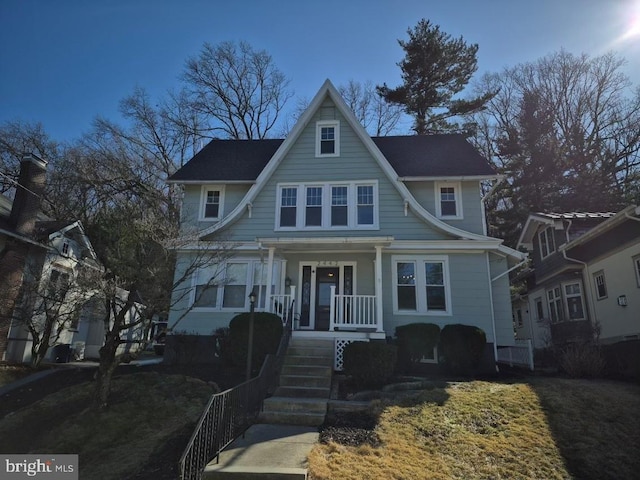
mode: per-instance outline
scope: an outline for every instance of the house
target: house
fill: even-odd
[[[226,325],[237,313],[250,310],[248,295],[253,291],[257,295],[256,310],[294,312],[294,337],[323,337],[335,340],[337,368],[340,364],[342,348],[350,341],[392,338],[396,326],[417,322],[476,325],[487,333],[489,361],[494,361],[498,346],[514,345],[508,273],[527,256],[503,245],[501,240],[487,237],[481,183],[498,178],[488,162],[460,135],[369,137],[332,84],[327,79],[286,139],[248,140],[213,140],[168,180],[184,187],[182,224],[185,231],[198,231],[199,246],[179,251],[175,279],[181,278],[190,255],[197,248],[232,248],[232,256],[224,264],[199,269],[183,287],[190,292],[175,303],[169,318],[169,329],[207,335]],[[436,351],[430,361],[438,361]]]
[[[519,338],[531,338],[537,348],[598,337],[604,343],[640,338],[640,318],[638,314],[640,303],[640,208],[632,204],[620,212],[582,213],[536,213],[529,216],[517,244],[531,252],[532,267],[519,276],[526,282],[526,295],[513,304],[516,321],[516,333]]]
[[[77,359],[99,357],[98,352],[104,341],[104,303],[94,285],[88,282],[81,284],[78,277],[81,269],[89,269],[98,278],[102,268],[80,221],[56,221],[45,216],[40,209],[40,199],[44,192],[44,175],[47,163],[34,156],[27,156],[21,164],[21,177],[14,199],[0,194],[0,261],[6,262],[7,252],[19,252],[22,261],[14,270],[21,274],[11,280],[10,293],[16,293],[16,302],[12,309],[6,335],[6,348],[4,360],[11,362],[31,362],[33,338],[29,330],[29,324],[41,332],[48,311],[51,319],[55,316],[62,329],[51,337],[45,360],[61,361],[72,355]],[[127,337],[132,341],[143,339],[144,333],[141,327],[127,332]],[[129,314],[130,318],[138,313],[132,310]],[[122,298],[126,298],[126,292],[121,292]],[[21,229],[20,224],[29,226]],[[59,357],[64,350],[64,358]]]

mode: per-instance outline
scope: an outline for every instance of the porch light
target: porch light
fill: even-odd
[[[627,306],[628,304],[626,295],[621,295],[617,297],[618,305],[620,306]]]
[[[251,306],[252,307],[253,307],[256,301],[256,295],[254,291],[253,291],[248,295]]]
[[[292,281],[290,277],[286,277],[285,280],[285,287],[287,287],[287,288],[291,286],[292,285]]]

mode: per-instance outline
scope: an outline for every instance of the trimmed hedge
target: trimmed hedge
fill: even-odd
[[[275,354],[279,345],[283,330],[282,320],[277,315],[264,312],[254,312],[254,328],[252,362],[252,371],[260,368],[267,354]],[[234,317],[229,324],[229,333],[228,340],[231,351],[231,359],[236,366],[246,365],[247,361],[249,327],[250,319],[250,313],[243,313]]]
[[[401,326],[395,328],[395,335],[398,348],[398,364],[404,369],[419,363],[422,358],[429,355],[438,344],[440,336],[440,326],[430,323],[413,323]]]
[[[442,357],[445,367],[449,373],[456,374],[470,375],[474,373],[481,359],[486,343],[486,333],[481,329],[474,326],[458,324],[451,324],[444,327],[440,334],[440,344],[439,355]]]
[[[392,376],[395,369],[397,358],[397,346],[379,342],[366,342],[354,341],[345,346],[343,353],[343,362],[344,372],[351,377],[356,385],[375,387],[385,384]]]

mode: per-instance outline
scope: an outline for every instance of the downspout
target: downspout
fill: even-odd
[[[481,210],[483,221],[483,232],[485,236],[488,234],[487,230],[488,230],[487,226],[486,209],[485,204],[488,199],[494,194],[498,187],[504,180],[506,176],[500,175],[497,179],[496,183],[492,186],[487,194],[482,197],[481,202]]]
[[[492,323],[493,339],[494,359],[496,372],[499,372],[498,362],[497,339],[495,320],[495,316],[494,301],[492,285],[493,280],[491,280],[491,270],[489,256],[489,252],[486,252],[486,256],[487,268],[488,277],[490,281],[488,285],[489,289],[490,308]]]

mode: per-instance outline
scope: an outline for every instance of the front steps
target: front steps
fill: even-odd
[[[330,392],[334,350],[332,340],[324,340],[292,338],[286,354],[280,378],[280,385],[276,390],[274,396],[264,400],[264,408],[259,420],[262,423],[313,426],[318,426],[324,422]]]

